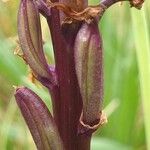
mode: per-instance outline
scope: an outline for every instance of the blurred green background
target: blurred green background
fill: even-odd
[[[104,43],[104,80],[105,84],[104,99],[104,105],[105,111],[108,117],[108,123],[96,132],[92,141],[92,150],[150,150],[150,70],[150,29],[149,31],[150,23],[150,1],[147,0],[144,5],[141,11],[137,10],[134,8],[130,9],[128,2],[119,3],[111,7],[105,14],[100,23],[100,28]],[[14,93],[13,85],[24,85],[30,87],[40,95],[49,107],[51,107],[50,100],[48,93],[41,85],[31,83],[29,75],[29,69],[22,59],[15,55],[14,54],[17,44],[17,13],[19,1],[7,0],[0,0],[0,150],[34,150],[35,146],[26,125],[18,109],[13,95]],[[53,63],[53,52],[47,25],[45,19],[41,18],[42,23],[43,37],[45,42],[44,47],[45,51],[50,62]],[[99,2],[91,0],[90,4],[95,4]]]

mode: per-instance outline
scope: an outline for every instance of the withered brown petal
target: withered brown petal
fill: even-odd
[[[131,7],[136,7],[134,8],[141,9],[142,8],[144,1],[145,0],[130,0]]]
[[[103,86],[103,72],[102,51],[102,40],[99,32],[98,25],[95,21],[90,24],[84,23],[78,33],[75,42],[75,50],[74,48],[75,54],[75,62],[76,72],[80,89],[81,97],[82,95],[83,105],[83,120],[88,123],[91,123],[99,119],[100,112],[102,108],[102,104]]]
[[[21,87],[16,89],[15,97],[18,105],[25,120],[29,128],[33,138],[38,150],[50,150],[48,149],[55,150],[63,150],[63,146],[57,128],[53,119],[48,109],[44,103],[34,92],[29,89],[25,87]]]
[[[53,75],[50,71],[44,55],[43,49],[42,36],[41,30],[40,19],[39,13],[34,0],[22,0],[20,6],[18,16],[18,33],[21,46],[24,55],[27,62],[33,71],[36,76],[44,77],[45,78],[54,82]]]

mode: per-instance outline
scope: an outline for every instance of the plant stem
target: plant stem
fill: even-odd
[[[82,135],[78,135],[78,127],[80,123],[79,120],[81,114],[82,108],[82,100],[79,87],[77,80],[75,68],[74,55],[74,43],[76,35],[81,25],[81,22],[74,23],[61,25],[62,21],[63,21],[65,16],[58,10],[54,8],[51,8],[51,15],[47,16],[47,20],[51,33],[55,59],[56,72],[58,80],[58,86],[57,86],[51,91],[53,104],[53,108],[54,118],[56,122],[59,132],[64,144],[65,149],[68,150],[90,150],[91,133],[84,132]],[[99,5],[103,5],[107,8],[116,3],[120,1],[128,1],[126,0],[102,0]],[[86,0],[82,0],[80,3],[83,1],[84,7],[86,8],[87,3],[85,2]],[[70,1],[66,0],[62,0],[61,2],[67,3]],[[76,4],[76,1],[71,1],[71,3]],[[77,7],[71,6],[75,8]]]
[[[55,91],[53,102],[55,107],[54,110],[54,115],[57,121],[57,124],[60,135],[64,143],[66,150],[77,150],[79,146],[78,143],[78,136],[77,132],[82,106],[82,102],[78,84],[75,71],[74,56],[73,45],[75,36],[77,32],[78,28],[79,25],[73,25],[74,30],[71,30],[72,26],[70,27],[70,31],[68,31],[69,29],[65,32],[66,36],[63,35],[60,24],[58,11],[52,9],[52,16],[48,18],[47,19],[49,27],[50,27],[52,39],[54,50],[56,68],[56,72],[58,76],[59,87],[57,88],[60,88]],[[59,96],[56,99],[56,95],[61,95]]]
[[[81,135],[78,139],[79,141],[78,142],[78,146],[79,144],[78,150],[90,150],[91,138],[92,135],[86,134],[85,135]]]

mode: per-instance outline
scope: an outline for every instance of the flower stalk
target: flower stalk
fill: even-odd
[[[18,16],[18,32],[20,44],[27,64],[30,66],[37,80],[43,84],[49,91],[52,99],[53,113],[53,117],[44,103],[34,92],[29,89],[24,87],[16,89],[15,97],[18,105],[34,139],[37,149],[42,150],[90,150],[90,143],[92,135],[97,129],[107,121],[105,114],[103,114],[103,55],[103,51],[102,38],[99,31],[98,24],[105,11],[112,5],[115,3],[124,0],[102,0],[97,6],[88,6],[88,0],[60,0],[62,1],[55,0],[51,1],[43,0],[21,0]],[[44,55],[40,19],[40,13],[46,18],[51,34],[55,60],[55,66],[50,66],[47,62]],[[143,2],[143,0],[130,0],[131,6],[140,9]]]

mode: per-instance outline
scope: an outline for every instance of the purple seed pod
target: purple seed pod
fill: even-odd
[[[25,87],[21,87],[16,89],[15,97],[18,105],[23,116],[29,128],[33,138],[38,150],[50,150],[48,149],[55,150],[63,150],[63,146],[56,126],[52,116],[51,115],[48,109],[44,103],[34,92],[29,89]]]
[[[44,78],[51,82],[52,83],[56,84],[56,78],[53,72],[50,71],[44,55],[43,48],[42,37],[40,19],[39,12],[34,0],[22,0],[20,6],[18,16],[18,32],[20,44],[24,54],[26,62],[27,62],[33,71],[33,72],[37,78]]]
[[[100,115],[102,108],[103,82],[103,72],[102,51],[102,39],[101,39],[99,31],[97,21],[96,23],[95,21],[90,24],[84,23],[80,29],[76,37],[74,50],[75,52],[75,61],[76,73],[81,94],[83,103],[83,116],[82,120],[86,123],[91,125],[94,124],[100,120]]]

